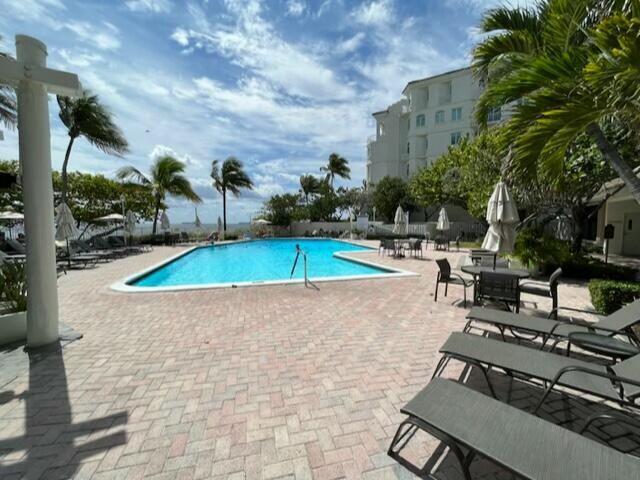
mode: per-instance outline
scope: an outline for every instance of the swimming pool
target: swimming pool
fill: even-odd
[[[411,273],[377,265],[361,260],[346,259],[342,253],[374,251],[370,248],[347,242],[328,239],[271,239],[238,242],[193,248],[161,264],[139,273],[113,286],[115,290],[130,291],[149,291],[240,286],[304,281],[304,265],[301,257],[292,278],[290,276],[296,252],[296,245],[300,246],[307,255],[308,278],[315,281],[363,278],[372,278],[403,275]]]

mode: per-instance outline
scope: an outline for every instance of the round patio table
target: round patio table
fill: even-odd
[[[460,268],[462,272],[472,275],[474,282],[474,292],[473,296],[474,300],[474,304],[477,304],[477,298],[476,294],[477,288],[477,279],[482,271],[500,273],[514,275],[518,276],[519,280],[525,279],[530,277],[529,271],[522,269],[515,269],[500,267],[494,268],[490,266],[466,265]]]
[[[576,345],[585,350],[601,355],[613,358],[615,360],[619,359],[623,360],[640,353],[640,348],[616,338],[591,332],[573,332],[568,335],[570,343]]]

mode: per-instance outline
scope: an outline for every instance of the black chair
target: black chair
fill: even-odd
[[[514,304],[516,313],[519,312],[520,299],[519,276],[513,274],[488,271],[481,271],[477,288],[476,301],[487,300],[497,301],[506,305],[508,310],[510,304]]]
[[[420,239],[410,239],[409,242],[409,252],[416,257],[419,255],[421,259],[422,257],[423,259],[422,244],[422,240]]]
[[[434,242],[434,249],[437,250],[441,250],[448,251],[449,249],[449,239],[443,235],[439,235],[435,237]]]
[[[520,292],[535,295],[541,296],[552,299],[552,307],[551,316],[557,320],[558,314],[558,287],[559,279],[563,272],[561,268],[557,268],[550,276],[548,282],[541,283],[527,282],[523,282],[520,286]]]
[[[464,306],[466,309],[467,301],[466,289],[473,285],[473,280],[463,278],[461,275],[451,272],[451,267],[447,259],[439,259],[435,261],[438,264],[439,270],[437,277],[434,301],[437,301],[439,283],[445,283],[445,296],[447,296],[449,284],[462,285],[464,290]]]

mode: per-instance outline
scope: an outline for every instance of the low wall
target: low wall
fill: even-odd
[[[303,236],[312,234],[314,230],[318,232],[321,230],[325,232],[336,232],[341,233],[346,231],[350,231],[350,222],[346,221],[342,222],[293,222],[291,225],[291,236]],[[355,221],[354,223],[354,228],[356,228]]]

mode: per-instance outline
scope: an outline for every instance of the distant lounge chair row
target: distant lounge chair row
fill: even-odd
[[[463,332],[452,333],[440,350],[442,357],[435,369],[431,382],[400,410],[409,417],[399,426],[389,448],[389,455],[412,472],[423,477],[430,474],[431,462],[419,466],[402,456],[401,452],[419,429],[437,438],[447,445],[459,462],[466,479],[471,479],[470,464],[476,455],[481,455],[523,478],[540,479],[594,480],[599,479],[640,479],[640,459],[626,454],[583,436],[593,422],[604,418],[640,428],[640,422],[635,418],[618,410],[606,413],[594,413],[586,418],[578,433],[535,416],[552,391],[565,395],[567,389],[621,405],[636,411],[640,397],[640,352],[612,365],[567,356],[506,342],[505,332],[510,331],[513,337],[520,338],[521,332],[541,336],[543,348],[549,339],[569,341],[568,334],[575,331],[598,332],[608,337],[624,337],[632,345],[638,346],[638,339],[631,328],[640,322],[640,298],[594,324],[585,326],[525,315],[475,308],[468,315],[469,321]],[[526,381],[544,385],[544,390],[532,414],[500,402],[489,378],[489,371],[497,368]],[[492,398],[453,381],[438,378],[452,358],[480,369],[486,379]],[[504,341],[471,334],[468,330],[478,323],[496,327]]]

